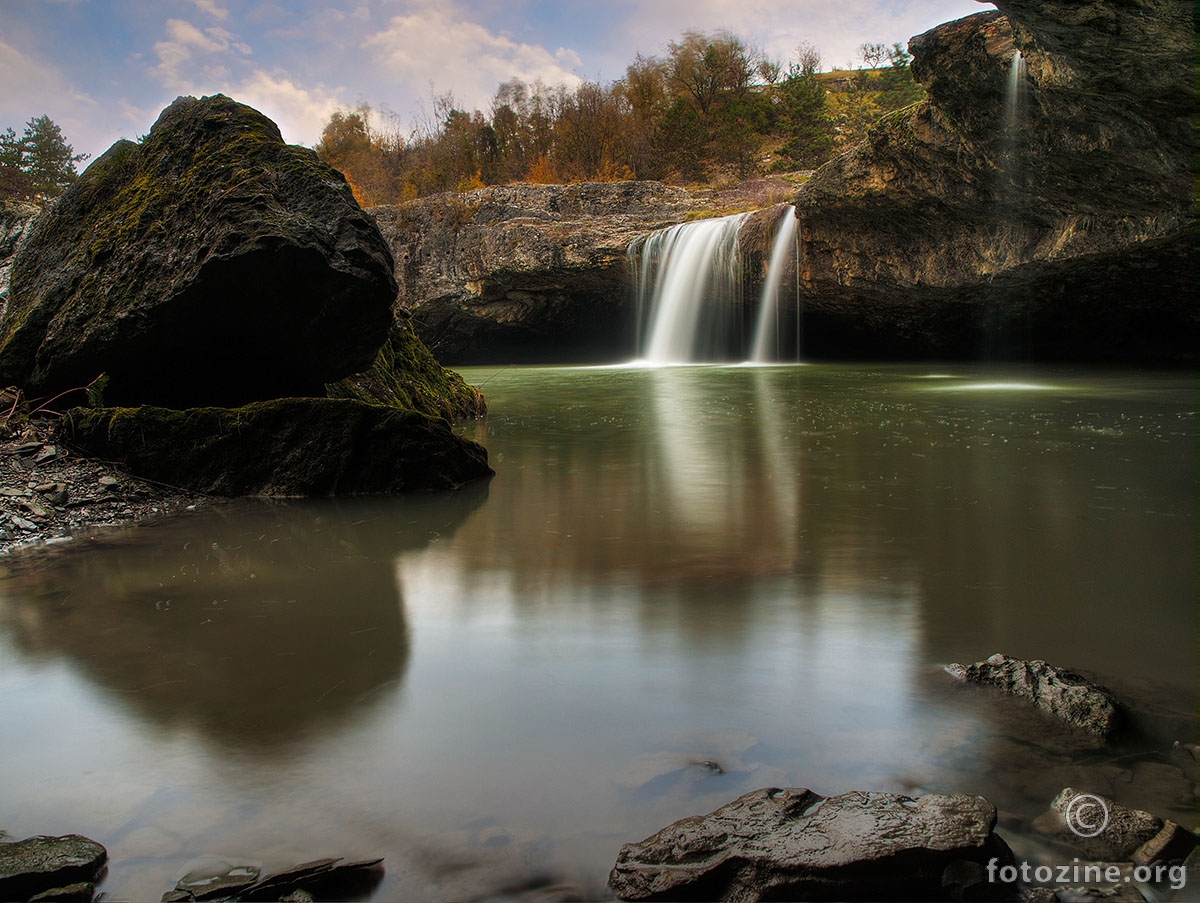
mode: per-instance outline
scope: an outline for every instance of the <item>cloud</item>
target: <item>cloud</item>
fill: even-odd
[[[229,16],[229,10],[219,6],[212,0],[193,0],[193,2],[198,9],[212,16],[219,21],[226,21]]]
[[[60,69],[16,48],[0,37],[0,83],[7,89],[0,93],[0,128],[11,126],[19,134],[29,119],[42,114],[48,115],[63,129],[67,139],[78,146],[83,134],[97,131],[93,125],[99,106],[94,98],[75,87]]]
[[[313,89],[304,88],[295,82],[287,73],[256,70],[250,77],[236,85],[230,86],[226,92],[237,100],[259,110],[276,122],[285,140],[291,143],[310,145],[315,144],[332,113],[343,105],[336,95],[319,86]]]
[[[973,0],[911,0],[883,3],[878,0],[840,0],[835,4],[802,0],[791,4],[784,16],[775,0],[657,0],[652,5],[629,0],[614,0],[625,23],[623,38],[636,50],[646,54],[660,54],[667,41],[677,38],[685,29],[712,32],[723,27],[761,47],[772,57],[787,61],[799,43],[809,41],[821,51],[825,69],[855,61],[863,42],[906,43],[909,37],[941,23],[980,11],[981,5]]]
[[[245,56],[252,55],[252,47],[239,41],[227,30],[215,26],[202,30],[193,24],[182,19],[170,19],[165,23],[167,40],[156,42],[153,49],[160,63],[151,70],[162,83],[170,87],[177,87],[187,81],[183,71],[187,64],[199,56],[222,54],[235,50]],[[211,80],[227,71],[223,66],[208,65],[205,71],[206,79]]]
[[[539,79],[548,84],[579,85],[583,80],[574,72],[583,64],[575,51],[561,47],[552,52],[540,45],[519,42],[506,35],[496,33],[470,20],[456,6],[432,2],[411,3],[408,14],[392,16],[385,30],[366,36],[362,45],[371,53],[376,64],[391,76],[406,80],[412,85],[424,86],[432,80],[439,89],[448,88],[454,92],[457,101],[468,108],[486,107],[498,84],[514,77],[530,82]]]

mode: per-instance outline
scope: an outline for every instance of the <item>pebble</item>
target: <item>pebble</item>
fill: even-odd
[[[0,554],[39,542],[66,541],[71,530],[127,523],[165,513],[204,506],[202,497],[145,484],[116,470],[111,464],[69,454],[56,435],[57,421],[37,418],[28,421],[0,422],[0,525]]]

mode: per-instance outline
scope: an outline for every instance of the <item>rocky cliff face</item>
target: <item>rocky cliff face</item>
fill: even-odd
[[[411,310],[418,334],[443,363],[610,359],[618,348],[632,348],[629,275],[625,252],[635,238],[685,219],[690,212],[711,209],[715,199],[651,181],[568,185],[522,185],[486,188],[461,195],[435,197],[398,207],[379,207],[372,210],[395,256],[400,308]]]
[[[824,166],[795,196],[801,231],[805,355],[834,356],[1174,360],[1191,356],[1200,334],[1193,296],[1192,179],[1192,7],[1177,0],[997,0],[998,11],[982,12],[911,39],[914,75],[928,88],[928,100],[888,116],[862,145]],[[713,200],[652,183],[497,188],[374,211],[396,257],[401,306],[413,311],[416,330],[442,359],[450,362],[609,358],[632,350],[633,317],[625,250],[650,230],[714,212]],[[764,229],[752,219],[741,238],[751,280],[760,274]]]
[[[1170,360],[1194,350],[1198,333],[1192,295],[1191,8],[1174,0],[1113,0],[1084,4],[1055,0],[998,0],[999,12],[986,12],[939,27],[910,41],[915,76],[929,89],[928,101],[894,114],[860,147],[823,167],[797,196],[804,256],[805,326],[808,347],[820,353]]]

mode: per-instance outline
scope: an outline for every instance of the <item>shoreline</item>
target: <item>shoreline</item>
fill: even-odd
[[[19,550],[74,541],[83,531],[124,526],[181,512],[207,507],[213,500],[208,496],[132,477],[114,463],[83,456],[61,439],[57,418],[47,417],[0,421],[0,556],[7,556]]]

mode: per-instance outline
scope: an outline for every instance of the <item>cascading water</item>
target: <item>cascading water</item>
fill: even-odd
[[[1014,136],[1019,123],[1021,101],[1025,80],[1025,62],[1019,49],[1016,49],[1010,62],[1008,78],[1005,91],[1005,127],[1009,136]]]
[[[1003,130],[1000,141],[1002,160],[1001,165],[1007,174],[1008,181],[1012,184],[1017,183],[1020,173],[1021,149],[1022,145],[1020,135],[1022,101],[1026,86],[1026,66],[1020,50],[1016,49],[1009,65],[1009,71],[1005,89]]]
[[[676,363],[720,358],[729,354],[730,344],[739,337],[743,277],[742,261],[737,238],[739,228],[749,214],[738,215],[682,224],[651,234],[643,243],[629,249],[637,279],[639,314],[639,350],[643,359],[655,363]]]
[[[797,288],[797,318],[800,314],[798,290],[799,284],[798,221],[793,207],[789,206],[779,221],[768,263],[766,279],[762,287],[751,358],[755,362],[766,362],[780,359],[780,342],[781,338],[779,326],[780,294],[789,256],[792,256]]]
[[[797,221],[794,208],[788,207],[779,222],[767,264],[767,277],[759,298],[752,335],[747,336],[748,313],[743,303],[744,265],[738,242],[739,230],[751,214],[741,214],[679,225],[655,232],[630,248],[629,254],[637,295],[637,348],[641,360],[656,364],[708,361],[777,360],[783,339],[779,325],[784,280],[789,272],[796,274],[796,325],[799,330],[799,253]]]

